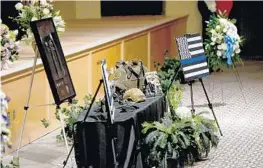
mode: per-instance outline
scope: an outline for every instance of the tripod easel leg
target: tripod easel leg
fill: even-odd
[[[189,85],[190,85],[190,89],[191,101],[191,112],[193,116],[195,113],[194,104],[193,93],[193,89],[192,82],[190,82]]]
[[[21,129],[20,136],[18,143],[18,145],[16,157],[18,158],[19,156],[19,154],[21,146],[23,136],[24,132],[25,125],[28,112],[29,105],[31,94],[34,78],[34,77],[36,66],[38,55],[39,54],[36,54],[34,59],[32,71],[30,82],[28,95],[26,105],[24,107],[24,117]]]
[[[64,140],[65,142],[67,153],[69,153],[69,148],[67,139],[65,131],[64,123],[62,115],[61,110],[59,106],[57,106],[57,108],[59,115],[61,126],[62,131]]]
[[[217,119],[213,109],[213,107],[210,101],[207,93],[204,85],[203,82],[202,78],[200,78],[199,81],[200,81],[205,94],[206,98],[208,102],[208,105],[211,110],[215,120],[218,128],[221,136],[223,136],[222,132]]]

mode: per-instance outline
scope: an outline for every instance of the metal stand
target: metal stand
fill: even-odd
[[[38,59],[38,54],[36,54],[34,58],[33,66],[31,76],[30,82],[28,95],[27,98],[26,105],[24,107],[24,117],[21,129],[20,136],[18,144],[18,147],[16,156],[18,159],[19,155],[19,154],[21,146],[22,138],[24,133],[24,129],[27,116],[29,105],[31,94],[33,84],[34,76],[36,67],[37,57]]]
[[[24,113],[24,118],[22,124],[20,135],[20,137],[18,143],[18,147],[16,155],[17,158],[19,158],[19,155],[21,147],[22,140],[24,133],[25,125],[27,117],[29,106],[29,104],[31,96],[32,89],[34,78],[36,67],[37,59],[39,56],[39,54],[35,54],[33,65],[31,76],[29,88],[26,104],[24,107],[25,112]],[[60,107],[61,106],[57,105],[57,110],[59,110],[59,115],[61,124],[62,132],[63,130],[63,135],[65,142],[67,150],[68,153],[69,151],[68,143],[67,141],[65,131],[64,125],[61,113]],[[36,53],[38,53],[37,50]],[[70,100],[69,102],[71,102]]]
[[[210,101],[207,93],[204,85],[203,82],[202,78],[199,79],[199,80],[201,84],[205,94],[206,98],[208,102],[208,106],[211,110],[214,118],[216,122],[218,128],[221,136],[223,136],[222,132],[217,119],[213,109],[212,103]],[[192,106],[193,108],[193,105]]]
[[[188,83],[190,87],[191,103],[191,111],[193,117],[195,113],[194,105],[193,92],[193,85],[192,87],[193,82],[192,81]]]
[[[96,91],[94,96],[93,97],[93,98],[90,105],[89,106],[88,111],[87,109],[87,113],[86,113],[84,118],[80,124],[83,124],[86,120],[94,103],[96,99],[98,93],[103,82],[103,80],[101,79]],[[63,168],[65,168],[65,166],[66,166],[70,156],[73,150],[74,146],[73,144],[72,146],[69,153],[68,154],[66,159],[63,163]],[[73,127],[72,131],[73,129],[73,136],[74,134],[74,125],[77,123],[74,123]],[[114,148],[115,150],[115,147]]]

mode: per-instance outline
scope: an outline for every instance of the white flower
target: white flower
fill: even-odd
[[[236,52],[237,54],[241,52],[241,50],[239,48],[235,50],[235,54]]]
[[[45,0],[40,0],[41,4],[43,5],[47,4],[47,1]]]
[[[43,14],[46,15],[48,15],[50,12],[50,10],[46,8],[43,9]]]
[[[222,52],[221,51],[217,51],[217,56],[220,57],[222,56]]]
[[[14,30],[13,32],[15,36],[18,34],[18,30]]]
[[[213,42],[210,43],[212,46],[216,44]]]
[[[222,48],[220,44],[219,46],[218,44],[217,49],[221,50]]]
[[[65,30],[65,28],[62,28],[61,27],[57,28],[57,31],[60,32],[64,32]]]
[[[222,50],[226,50],[227,48],[227,44],[226,43],[222,43],[221,46]]]
[[[34,17],[30,20],[33,21],[38,20],[38,18]]]
[[[211,35],[216,34],[216,31],[213,29],[212,29],[209,31],[213,34]]]
[[[216,27],[216,30],[220,30],[221,28],[220,24],[219,26],[218,24]]]
[[[18,2],[15,6],[16,10],[21,10],[23,8],[23,4],[19,2],[19,4]]]
[[[175,110],[177,115],[178,115],[179,118],[188,118],[192,117],[192,114],[190,109],[186,107],[185,107],[181,106],[183,107],[179,107]]]
[[[225,34],[227,32],[227,28],[224,28],[223,31]]]
[[[217,40],[215,39],[217,38],[213,37],[211,38],[212,42],[215,42]]]

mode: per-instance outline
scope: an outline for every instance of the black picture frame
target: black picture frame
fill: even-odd
[[[65,57],[63,51],[53,20],[53,18],[48,18],[30,22],[30,25],[35,38],[35,41],[37,45],[40,55],[49,83],[55,102],[58,106],[66,100],[72,100],[76,95],[75,89],[71,78]]]

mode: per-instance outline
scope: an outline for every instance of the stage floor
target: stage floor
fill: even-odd
[[[263,123],[263,105],[263,62],[245,62],[244,67],[238,67],[238,69],[243,86],[240,89],[239,84],[233,71],[230,72],[216,73],[204,79],[204,82],[210,98],[214,106],[214,110],[224,135],[220,140],[218,148],[210,153],[209,160],[197,163],[192,167],[197,168],[229,168],[233,167],[242,168],[263,167],[262,161],[263,159],[262,151],[263,141]],[[66,149],[63,143],[56,143],[56,136],[61,130],[57,130],[22,148],[20,158],[21,168],[35,168],[62,167],[62,163],[66,157]],[[207,110],[207,102],[199,82],[195,82],[193,86],[195,103],[196,107],[196,112],[200,112],[202,110]],[[184,88],[182,101],[182,105],[191,107],[189,86],[185,84]],[[12,155],[10,155],[4,158],[4,163],[6,163],[10,160]],[[71,163],[68,163],[68,167],[70,167]],[[243,98],[245,95],[246,103]],[[74,162],[74,158],[72,155],[72,159]]]

